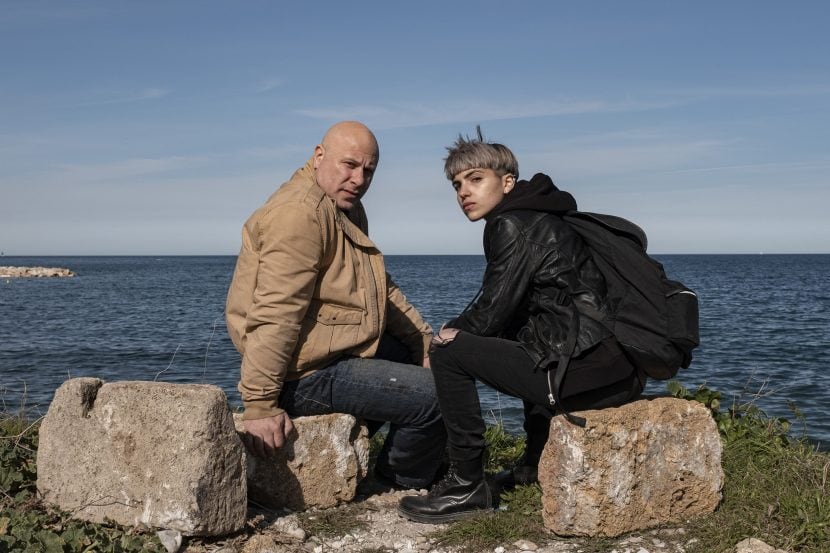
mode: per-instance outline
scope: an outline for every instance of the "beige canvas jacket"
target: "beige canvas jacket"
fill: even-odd
[[[242,231],[242,245],[226,302],[226,322],[231,339],[242,356],[241,379],[238,387],[245,407],[244,419],[256,419],[279,414],[278,396],[284,381],[303,377],[343,356],[371,357],[375,354],[381,334],[389,332],[409,347],[414,362],[420,365],[427,351],[431,329],[386,273],[382,255],[367,235],[367,221],[362,205],[358,202],[347,217],[317,184],[310,159],[247,220]]]

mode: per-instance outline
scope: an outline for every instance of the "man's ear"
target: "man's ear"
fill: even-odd
[[[505,194],[510,192],[514,187],[516,183],[516,179],[514,175],[508,173],[502,177],[503,188]]]
[[[325,150],[322,144],[318,144],[315,148],[313,156],[313,165],[314,169],[317,169],[325,153]]]

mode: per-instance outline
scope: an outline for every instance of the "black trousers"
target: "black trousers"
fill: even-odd
[[[495,338],[480,337],[460,331],[455,339],[447,345],[434,348],[429,355],[439,403],[447,430],[450,460],[463,462],[475,460],[483,453],[485,424],[482,416],[476,384],[476,380],[505,394],[524,400],[525,408],[524,427],[528,435],[525,463],[536,464],[546,441],[551,417],[556,415],[548,399],[548,377],[546,369],[534,368],[534,363],[518,342]],[[570,362],[560,393],[563,407],[569,411],[601,408],[620,405],[639,396],[644,383],[612,337],[604,341]]]

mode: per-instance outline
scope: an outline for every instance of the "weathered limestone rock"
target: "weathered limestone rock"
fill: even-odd
[[[293,418],[295,433],[273,458],[266,459],[248,456],[248,493],[252,500],[268,507],[300,510],[312,507],[327,508],[352,500],[355,496],[358,483],[367,474],[369,451],[368,431],[365,426],[359,424],[353,416],[345,414],[325,415]],[[234,415],[238,431],[244,432],[243,423],[240,415]]]
[[[724,475],[721,465],[722,446],[716,425],[708,409],[700,403],[673,398],[658,398],[637,401],[618,408],[579,412],[588,422],[583,429],[557,416],[553,419],[548,440],[539,467],[539,477],[543,492],[543,518],[546,526],[560,536],[615,536],[664,524],[676,523],[714,510],[720,501]]]
[[[208,385],[187,385],[153,382],[122,382],[106,383],[96,378],[77,378],[66,381],[57,391],[40,429],[37,460],[38,474],[37,487],[45,500],[56,504],[81,519],[100,522],[107,518],[124,525],[143,525],[177,530],[186,535],[220,535],[236,531],[244,525],[247,506],[245,451],[235,430],[225,395],[219,387]]]
[[[736,553],[787,553],[787,551],[775,548],[758,539],[753,538],[749,538],[739,542],[736,546]]]
[[[31,267],[0,266],[0,278],[12,278],[35,277],[71,277],[76,275],[72,271],[66,268]]]

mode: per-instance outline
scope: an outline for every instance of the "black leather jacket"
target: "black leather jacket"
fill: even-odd
[[[603,325],[582,312],[580,307],[586,305],[603,313],[607,311],[605,282],[578,235],[562,220],[561,215],[577,206],[570,194],[558,190],[548,176],[538,173],[529,181],[519,181],[513,191],[488,215],[484,233],[484,247],[487,264],[481,290],[475,301],[460,315],[445,325],[481,336],[495,336],[518,341],[539,367],[547,367],[562,355],[572,328],[578,332],[573,357],[612,335]]]

